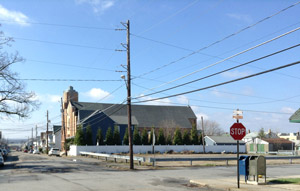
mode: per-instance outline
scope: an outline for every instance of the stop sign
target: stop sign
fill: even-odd
[[[243,125],[242,123],[235,123],[231,126],[230,130],[230,134],[234,140],[241,140],[246,134],[246,129]]]

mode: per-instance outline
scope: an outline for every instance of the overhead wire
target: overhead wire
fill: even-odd
[[[57,45],[69,46],[74,47],[86,48],[91,49],[106,50],[111,51],[115,51],[115,49],[107,48],[92,46],[76,44],[67,43],[61,42],[57,42],[41,40],[25,38],[15,37],[13,37],[11,38],[21,40],[28,41],[42,43],[52,44]]]
[[[16,80],[31,81],[48,81],[46,82],[52,81],[52,82],[54,81],[59,82],[64,81],[68,81],[83,82],[118,82],[123,80],[108,80],[92,79],[29,79],[23,78],[25,79],[18,79]]]
[[[268,73],[281,69],[289,67],[296,65],[300,63],[300,61],[296,61],[298,62],[295,62],[278,67],[261,72],[246,76],[232,80],[224,82],[209,86],[206,87],[193,90],[180,93],[175,94],[168,96],[157,98],[151,99],[135,102],[132,103],[139,103],[152,101],[169,98],[192,93],[204,90],[209,89],[220,86],[235,82],[246,79],[261,75],[267,73]]]
[[[226,58],[209,65],[206,66],[202,68],[190,73],[175,79],[157,86],[151,89],[156,89],[165,85],[169,84],[187,77],[212,67],[230,59],[245,53],[259,47],[269,43],[273,41],[277,40],[283,37],[299,30],[300,28],[300,27],[297,28],[280,35],[276,37],[259,44],[235,54]]]
[[[77,68],[88,69],[95,70],[106,71],[115,72],[115,70],[109,69],[99,68],[95,67],[81,66],[69,64],[60,63],[56,62],[44,61],[32,59],[26,59],[25,61],[35,62],[49,64],[53,65],[57,65],[71,67]]]
[[[173,64],[185,59],[193,55],[194,55],[199,52],[217,44],[234,36],[257,25],[279,14],[299,4],[300,2],[300,1],[297,2],[277,12],[276,13],[266,17],[260,20],[255,23],[241,29],[221,39],[214,42],[191,53],[176,60],[152,70],[144,73],[138,76],[144,76],[159,70]]]
[[[165,22],[175,16],[186,10],[194,5],[200,1],[198,0],[193,1],[192,3],[190,3],[184,7],[177,11],[173,14],[167,17],[160,21],[161,22],[156,23],[145,30],[139,33],[139,35],[140,35],[147,32],[151,30],[157,26]]]
[[[202,80],[218,75],[229,71],[235,69],[249,64],[275,55],[292,49],[300,46],[300,44],[295,44],[297,45],[294,45],[276,52],[263,56],[259,58],[254,59],[245,63],[241,64],[238,65],[221,71],[208,75],[204,77],[199,78],[185,83],[168,88],[155,92],[144,95],[137,97],[131,99],[136,99],[152,95],[163,92],[170,90],[187,85],[198,81]]]
[[[277,112],[271,111],[254,110],[251,110],[243,108],[239,108],[243,111],[247,112],[264,113],[271,114],[275,114],[290,115],[294,113]],[[209,108],[214,109],[229,110],[233,111],[237,109],[235,108],[230,108],[216,107],[212,106],[198,105],[193,104],[188,106],[196,107]],[[159,101],[156,102],[171,104],[183,105],[186,106],[185,104],[170,102],[164,102],[159,100]]]
[[[290,101],[286,101],[297,97],[300,97],[300,95],[296,95],[286,98],[277,99],[269,98],[262,98],[264,99],[268,99],[272,101],[257,102],[245,103],[236,103],[238,102],[230,103],[226,102],[228,103],[214,101],[202,100],[199,99],[187,98],[188,102],[189,100],[199,102],[204,102],[216,104],[233,105],[249,105],[264,104],[278,102],[284,102],[295,103],[300,104],[300,102]],[[131,83],[136,86],[145,89],[149,89],[147,88],[142,86],[134,83]],[[171,94],[162,93],[161,94],[169,96]],[[258,96],[254,96],[244,95],[243,96],[252,97],[256,97]]]
[[[52,26],[62,27],[75,28],[87,29],[102,30],[109,30],[113,31],[116,29],[112,28],[101,27],[89,26],[72,25],[62,24],[50,23],[42,22],[38,22],[24,21],[8,20],[1,19],[0,22],[16,23],[29,24],[39,25]]]

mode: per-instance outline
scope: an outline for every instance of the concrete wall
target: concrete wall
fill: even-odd
[[[71,156],[76,156],[80,155],[80,152],[85,152],[106,153],[110,154],[115,153],[128,153],[129,151],[129,147],[128,145],[122,146],[113,146],[109,145],[101,146],[81,146],[71,145],[70,147],[70,151],[67,153]],[[201,145],[156,145],[155,148],[155,152],[159,151],[161,153],[172,150],[177,152],[188,151],[196,151],[194,152],[199,153],[203,152],[203,146]],[[237,150],[237,146],[235,145],[226,145],[222,146],[205,146],[205,151],[207,152],[220,153],[224,151],[227,152],[231,152],[235,153]],[[136,153],[143,153],[152,152],[152,146],[150,145],[134,145],[133,148],[133,152]],[[240,145],[239,149],[241,153],[245,153],[246,149],[245,145]]]

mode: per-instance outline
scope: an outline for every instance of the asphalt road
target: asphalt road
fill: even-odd
[[[12,152],[3,168],[0,168],[0,185],[1,191],[16,191],[20,190],[25,191],[33,191],[38,190],[47,191],[60,190],[69,191],[79,190],[83,191],[104,190],[163,190],[167,191],[172,190],[178,191],[185,190],[214,190],[208,187],[197,187],[188,183],[192,179],[206,179],[210,178],[216,181],[225,177],[228,178],[236,179],[236,167],[193,167],[158,170],[136,170],[132,171],[126,170],[120,170],[107,167],[106,161],[98,161],[94,159],[84,158],[77,158],[76,161],[72,158],[67,157],[49,157],[45,155],[36,155],[18,152]],[[273,166],[267,166],[267,173],[269,177],[281,177],[285,175],[293,176],[300,175],[300,165],[296,165]]]

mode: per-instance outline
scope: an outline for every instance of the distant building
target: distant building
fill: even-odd
[[[298,109],[289,119],[290,122],[293,123],[300,123],[300,109]]]
[[[283,138],[294,142],[298,140],[300,140],[300,133],[298,132],[296,133],[280,133],[277,135],[281,138]]]
[[[103,136],[105,137],[106,131],[110,126],[113,130],[116,126],[120,132],[121,140],[123,137],[128,124],[127,107],[125,104],[112,104],[100,103],[78,102],[78,92],[73,89],[73,87],[69,87],[69,89],[63,93],[63,102],[64,124],[66,131],[66,139],[75,137],[77,128],[81,124],[84,131],[89,124],[92,128],[93,140],[93,145],[97,142],[96,138],[97,130],[102,129]],[[139,131],[141,131],[146,128],[149,132],[154,127],[157,131],[160,128],[164,128],[171,132],[175,130],[177,127],[181,129],[191,129],[194,124],[196,126],[197,118],[190,106],[168,106],[146,105],[132,105],[132,125],[137,127]],[[62,130],[62,146],[64,143],[64,133]]]
[[[53,139],[55,144],[54,145],[55,148],[61,149],[61,126],[54,125],[53,128],[53,132],[54,136],[53,134],[54,138]]]
[[[262,138],[264,139],[255,138],[255,139],[248,142],[247,145],[247,152],[254,153],[262,153],[277,152],[281,150],[292,150],[293,144],[293,142],[287,140],[282,138]]]

